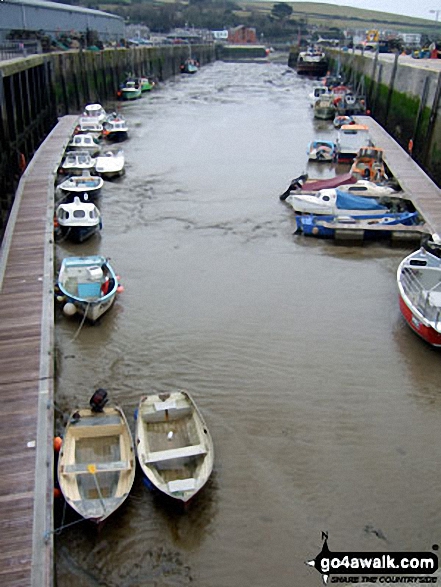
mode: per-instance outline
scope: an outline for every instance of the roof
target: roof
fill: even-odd
[[[98,16],[103,16],[120,20],[123,20],[122,17],[102,11],[64,4],[47,0],[2,0],[2,4],[15,4],[39,8],[45,8],[57,10],[87,14]]]

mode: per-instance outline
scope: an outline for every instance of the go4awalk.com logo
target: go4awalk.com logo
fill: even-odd
[[[377,552],[331,552],[328,545],[328,537],[327,533],[322,533],[323,544],[321,552],[313,559],[305,562],[321,573],[324,584],[331,583],[359,583],[408,584],[437,583],[437,577],[431,577],[438,569],[438,556],[432,552],[391,552],[387,553]],[[438,551],[438,545],[434,545],[431,549]]]

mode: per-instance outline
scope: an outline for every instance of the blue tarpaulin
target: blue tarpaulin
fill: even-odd
[[[337,196],[336,203],[337,208],[341,209],[352,210],[387,210],[387,207],[379,204],[375,199],[371,198],[358,196],[346,193],[336,189]]]

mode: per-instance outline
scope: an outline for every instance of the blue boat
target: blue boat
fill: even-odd
[[[410,229],[419,237],[426,232],[425,226],[422,222],[418,212],[404,212],[400,213],[391,213],[379,215],[368,214],[356,216],[344,215],[316,215],[312,214],[299,216],[296,216],[297,229],[296,233],[302,233],[307,236],[313,236],[325,238],[334,238],[338,237],[344,239],[384,238],[391,235],[395,231],[405,232],[406,227],[416,227],[418,230]]]
[[[84,257],[66,257],[62,261],[57,284],[59,293],[57,300],[64,303],[63,312],[70,316],[79,313],[93,323],[102,315],[111,308],[115,300],[117,292],[121,291],[116,275],[107,258],[99,255]]]
[[[334,142],[326,140],[317,139],[309,143],[307,150],[308,160],[313,161],[324,162],[335,161],[337,157],[337,146]]]

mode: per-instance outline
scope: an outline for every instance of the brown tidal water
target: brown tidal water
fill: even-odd
[[[240,64],[216,62],[193,75],[173,79],[137,102],[121,105],[132,132],[124,144],[127,171],[125,177],[105,184],[99,204],[103,217],[103,233],[83,245],[57,244],[57,256],[100,253],[109,256],[126,289],[112,309],[94,328],[86,324],[78,334],[79,321],[57,314],[57,408],[64,413],[87,402],[95,387],[104,387],[124,409],[134,431],[133,415],[140,396],[148,391],[186,388],[192,393],[209,426],[215,446],[215,467],[210,481],[185,512],[151,493],[138,475],[130,497],[99,532],[83,521],[66,528],[54,539],[57,587],[265,587],[320,586],[322,577],[304,563],[321,551],[321,531],[329,532],[329,547],[335,551],[427,551],[440,540],[440,459],[441,423],[440,355],[409,331],[399,313],[395,275],[400,260],[414,248],[372,243],[356,248],[294,235],[294,214],[278,197],[292,178],[306,170],[306,145],[313,137],[334,135],[328,124],[314,122],[308,96],[313,84],[279,64]],[[309,170],[311,175],[333,173],[327,166]],[[77,520],[71,512],[65,511],[64,524]],[[57,433],[62,433],[63,419],[58,412]],[[57,523],[61,523],[62,505],[57,504]]]

